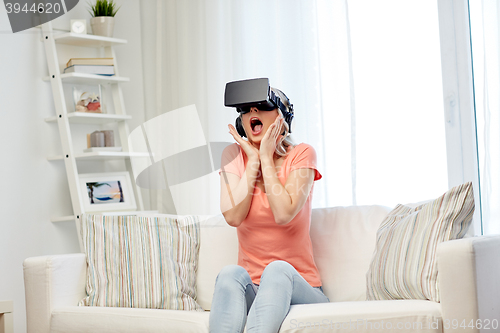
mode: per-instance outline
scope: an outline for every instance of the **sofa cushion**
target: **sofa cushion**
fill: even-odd
[[[281,326],[280,333],[294,332],[292,333],[323,332],[422,332],[442,332],[442,320],[440,303],[422,300],[386,300],[384,301],[340,302],[301,305],[292,305],[288,314]]]
[[[426,299],[439,302],[437,261],[436,257],[437,245],[442,242],[463,237],[470,226],[474,210],[474,196],[471,182],[454,187],[437,199],[413,208],[403,205],[397,205],[383,221],[377,233],[376,249],[367,275],[367,299],[375,300],[388,299]]]
[[[199,265],[197,273],[197,302],[201,305],[204,310],[210,310],[215,285],[215,281],[218,274],[225,265],[237,264],[238,252],[238,242],[236,228],[228,225],[225,220],[222,214],[208,217],[200,221],[200,244]]]
[[[92,333],[118,332],[123,333],[173,332],[194,333],[208,333],[209,312],[151,309],[100,307],[86,307],[70,306],[58,308],[52,311],[50,330],[53,333],[81,333],[85,332]]]
[[[331,302],[354,301],[361,301],[366,299],[366,273],[369,267],[375,246],[376,233],[382,221],[391,209],[389,207],[373,205],[374,206],[361,206],[318,208],[312,210],[310,234],[313,248],[315,262],[320,273],[324,292]]]
[[[81,219],[81,232],[87,260],[87,295],[78,305],[186,310],[202,310],[195,300],[197,262],[199,249],[199,224],[197,216],[174,216],[170,215],[140,216],[133,215],[117,216],[108,216],[84,214]]]

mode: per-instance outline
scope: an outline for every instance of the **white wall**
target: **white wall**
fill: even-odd
[[[80,252],[74,222],[50,223],[51,217],[71,215],[72,211],[64,164],[60,162],[47,162],[46,156],[62,153],[57,125],[44,122],[44,118],[55,115],[54,106],[50,84],[42,81],[40,77],[48,75],[45,53],[41,39],[41,30],[36,27],[13,35],[3,4],[0,8],[0,138],[1,146],[0,168],[1,180],[0,201],[0,300],[14,300],[14,324],[16,333],[26,332],[25,305],[22,265],[24,258],[35,256]],[[128,44],[115,48],[121,76],[129,77],[131,81],[122,85],[127,113],[133,115],[129,125],[131,131],[144,121],[144,96],[142,78],[141,38],[140,25],[140,8],[138,0],[124,0],[116,2],[122,6],[116,17],[115,37],[127,39]],[[52,22],[54,28],[68,30],[70,19],[83,18],[89,20],[86,1],[80,1],[76,8]],[[109,165],[87,162],[78,164],[79,173],[109,171],[121,167],[120,162]],[[84,148],[86,144],[86,134],[100,128],[78,125],[74,129],[73,141],[75,146]],[[59,62],[64,63],[71,57],[75,57],[86,51],[76,47],[60,47]]]

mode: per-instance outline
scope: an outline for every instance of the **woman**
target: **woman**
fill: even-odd
[[[260,110],[257,106],[238,110],[241,126],[240,133],[247,137],[248,141],[243,139],[234,126],[229,125],[229,132],[237,142],[223,150],[221,176],[221,209],[228,224],[237,228],[239,244],[238,265],[225,266],[217,277],[210,315],[210,332],[216,333],[231,332],[243,332],[246,323],[248,332],[277,332],[290,309],[290,305],[329,302],[328,298],[322,292],[320,277],[313,258],[312,246],[309,233],[313,182],[322,178],[316,167],[316,155],[312,146],[304,143],[294,146],[289,137],[290,127],[284,119],[282,110],[275,108],[269,111]],[[270,88],[283,102],[284,114],[291,112],[291,105],[287,97],[278,89]]]

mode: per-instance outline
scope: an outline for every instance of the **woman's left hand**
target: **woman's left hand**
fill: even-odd
[[[260,147],[259,151],[260,159],[267,158],[273,161],[273,156],[275,151],[278,139],[280,135],[280,131],[282,127],[284,119],[279,115],[278,116],[273,124],[271,124],[262,140],[261,139]]]

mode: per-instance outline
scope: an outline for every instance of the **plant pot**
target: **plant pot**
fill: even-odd
[[[94,17],[90,19],[90,24],[94,35],[98,35],[102,36],[111,37],[113,36],[114,22],[114,17],[108,16],[101,16],[97,17]]]

